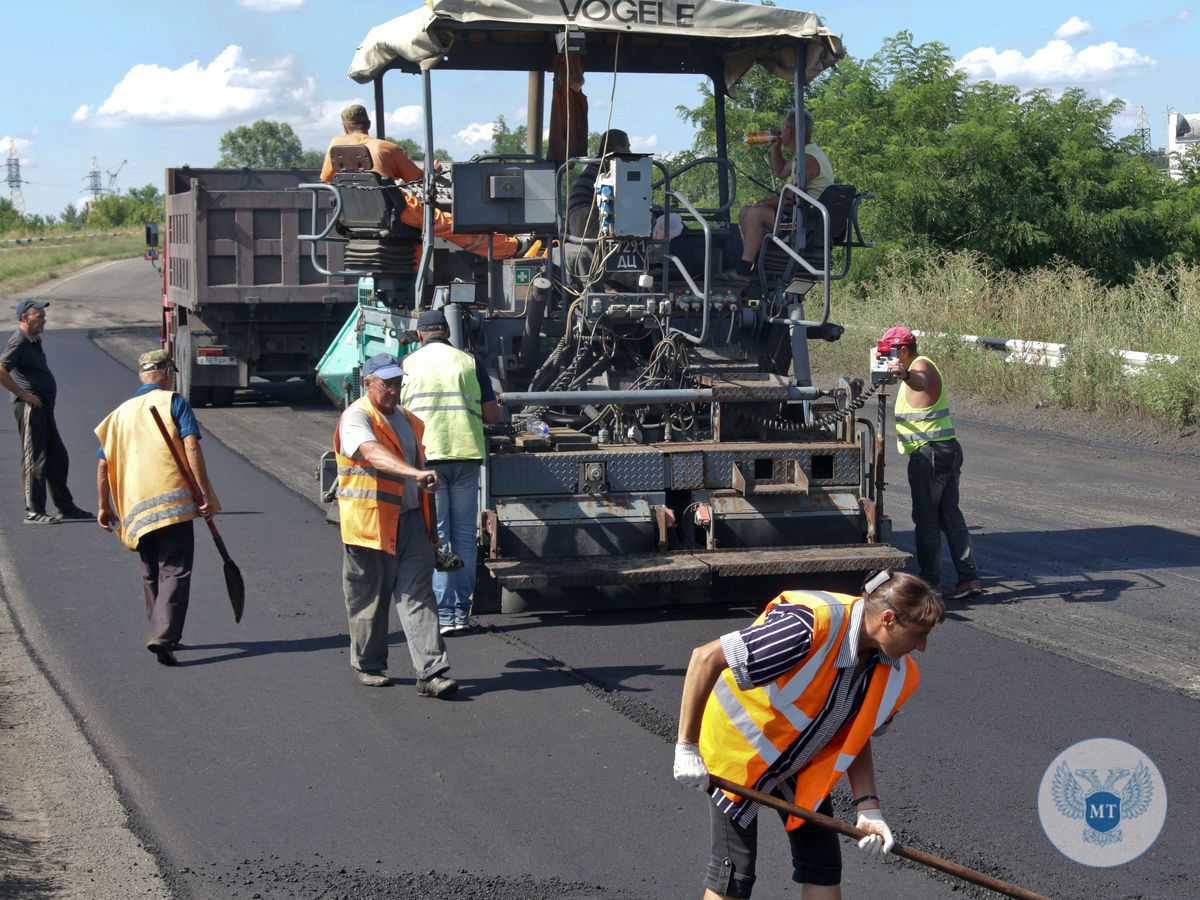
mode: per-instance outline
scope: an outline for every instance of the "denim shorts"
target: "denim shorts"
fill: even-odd
[[[712,802],[710,806],[712,833],[712,847],[704,887],[724,897],[749,898],[754,886],[758,843],[757,829],[758,820],[767,811],[763,808],[747,827],[738,826]],[[791,850],[793,869],[792,879],[795,883],[828,886],[840,884],[842,869],[838,834],[812,824],[806,824],[787,833]],[[815,811],[832,817],[832,804],[828,797]],[[780,819],[786,821],[786,814],[780,813]]]

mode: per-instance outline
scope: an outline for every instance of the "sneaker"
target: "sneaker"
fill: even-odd
[[[174,666],[178,665],[178,661],[170,648],[167,644],[149,643],[147,646],[148,651],[154,653],[159,663],[166,666]]]
[[[357,673],[360,684],[370,687],[380,687],[390,685],[390,679],[384,674],[382,670],[361,670]]]
[[[453,626],[454,631],[458,633],[468,632],[474,629],[474,623],[469,619],[457,622]]]
[[[436,675],[429,679],[418,679],[416,685],[417,693],[421,696],[440,698],[448,697],[456,692],[459,686],[455,680],[442,675]]]
[[[449,623],[440,625],[440,635],[444,637],[454,634],[457,629],[455,625]]]
[[[961,600],[980,595],[984,592],[981,584],[977,579],[959,584],[954,590],[945,595],[945,599],[950,600]]]
[[[61,521],[61,517],[50,515],[43,513],[28,513],[24,520],[24,524],[41,525],[57,524]]]
[[[96,518],[93,513],[83,510],[78,507],[72,507],[69,509],[60,512],[60,518],[68,520],[90,520]]]

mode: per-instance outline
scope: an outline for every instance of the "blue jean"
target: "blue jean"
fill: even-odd
[[[433,587],[437,602],[440,625],[466,624],[469,619],[476,579],[478,508],[478,493],[481,462],[477,460],[453,461],[429,461],[429,467],[438,473],[440,482],[435,497],[437,516],[437,528],[442,547],[448,549],[464,561],[463,568],[448,572],[434,572]]]
[[[926,443],[914,450],[908,462],[908,476],[912,497],[912,516],[914,524],[914,539],[920,577],[935,588],[940,589],[941,534],[945,532],[959,584],[978,579],[969,532],[959,507],[959,482],[963,456],[959,441],[953,439]]]

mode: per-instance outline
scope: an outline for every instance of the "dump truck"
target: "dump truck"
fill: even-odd
[[[166,171],[164,248],[161,253],[163,285],[161,345],[172,353],[178,367],[176,389],[196,405],[229,405],[238,389],[249,387],[252,378],[276,382],[298,377],[314,385],[314,367],[355,304],[356,281],[326,275],[313,266],[312,255],[297,239],[311,224],[309,195],[297,189],[300,184],[313,181],[317,172],[305,169],[209,169],[175,168]],[[341,246],[331,246],[328,259],[318,255],[320,268],[341,267]]]
[[[544,251],[501,261],[444,247],[433,235],[430,212],[443,196],[431,171],[417,184],[397,184],[372,172],[359,147],[338,156],[331,183],[312,183],[312,228],[302,238],[316,258],[340,242],[352,264],[326,273],[359,279],[359,302],[320,364],[318,382],[341,405],[360,396],[362,362],[381,350],[402,355],[413,348],[416,318],[423,308],[443,308],[454,344],[484,361],[507,421],[487,429],[488,453],[480,480],[478,603],[513,611],[546,604],[566,606],[709,591],[717,583],[753,576],[784,576],[805,584],[858,582],[873,570],[903,565],[909,556],[890,544],[890,519],[884,514],[883,440],[886,413],[884,380],[849,374],[822,387],[813,383],[808,342],[839,339],[843,328],[832,320],[831,284],[849,273],[851,254],[866,247],[856,216],[863,194],[851,185],[836,185],[814,198],[803,191],[804,165],[781,188],[779,210],[750,284],[719,276],[737,261],[743,247],[733,215],[738,179],[726,153],[725,102],[740,77],[756,63],[790,80],[796,121],[803,121],[804,86],[845,55],[840,40],[812,13],[716,0],[574,4],[548,0],[432,0],[423,7],[371,29],[354,55],[349,77],[374,88],[376,131],[384,133],[384,77],[418,79],[424,108],[425,159],[433,159],[434,84],[447,70],[529,71],[529,142],[524,155],[477,157],[451,167],[449,208],[458,234],[529,234]],[[662,76],[708,77],[715,103],[716,154],[673,169],[670,158],[635,152],[548,162],[541,147],[544,82],[557,54],[586,51],[587,70]],[[594,228],[573,234],[565,206],[571,177],[595,163]],[[426,228],[416,231],[398,223],[407,195],[424,202]],[[706,207],[685,185],[716,185]],[[335,472],[326,467],[326,498]]]

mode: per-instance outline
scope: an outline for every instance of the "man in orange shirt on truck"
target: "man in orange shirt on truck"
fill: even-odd
[[[369,135],[371,121],[365,107],[360,104],[352,104],[343,110],[341,116],[344,133],[331,139],[330,148],[351,145],[365,145],[370,152],[373,171],[398,183],[421,181],[423,172],[398,145],[390,141]],[[433,213],[434,236],[450,241],[463,249],[481,256],[487,256],[487,235],[453,233],[453,218],[448,212],[434,208]],[[424,204],[416,198],[405,195],[407,208],[401,212],[400,218],[403,223],[419,230],[424,228]],[[498,260],[508,259],[518,253],[521,244],[516,238],[496,233],[493,237],[492,258]],[[320,175],[322,181],[331,182],[335,174],[328,149]]]

